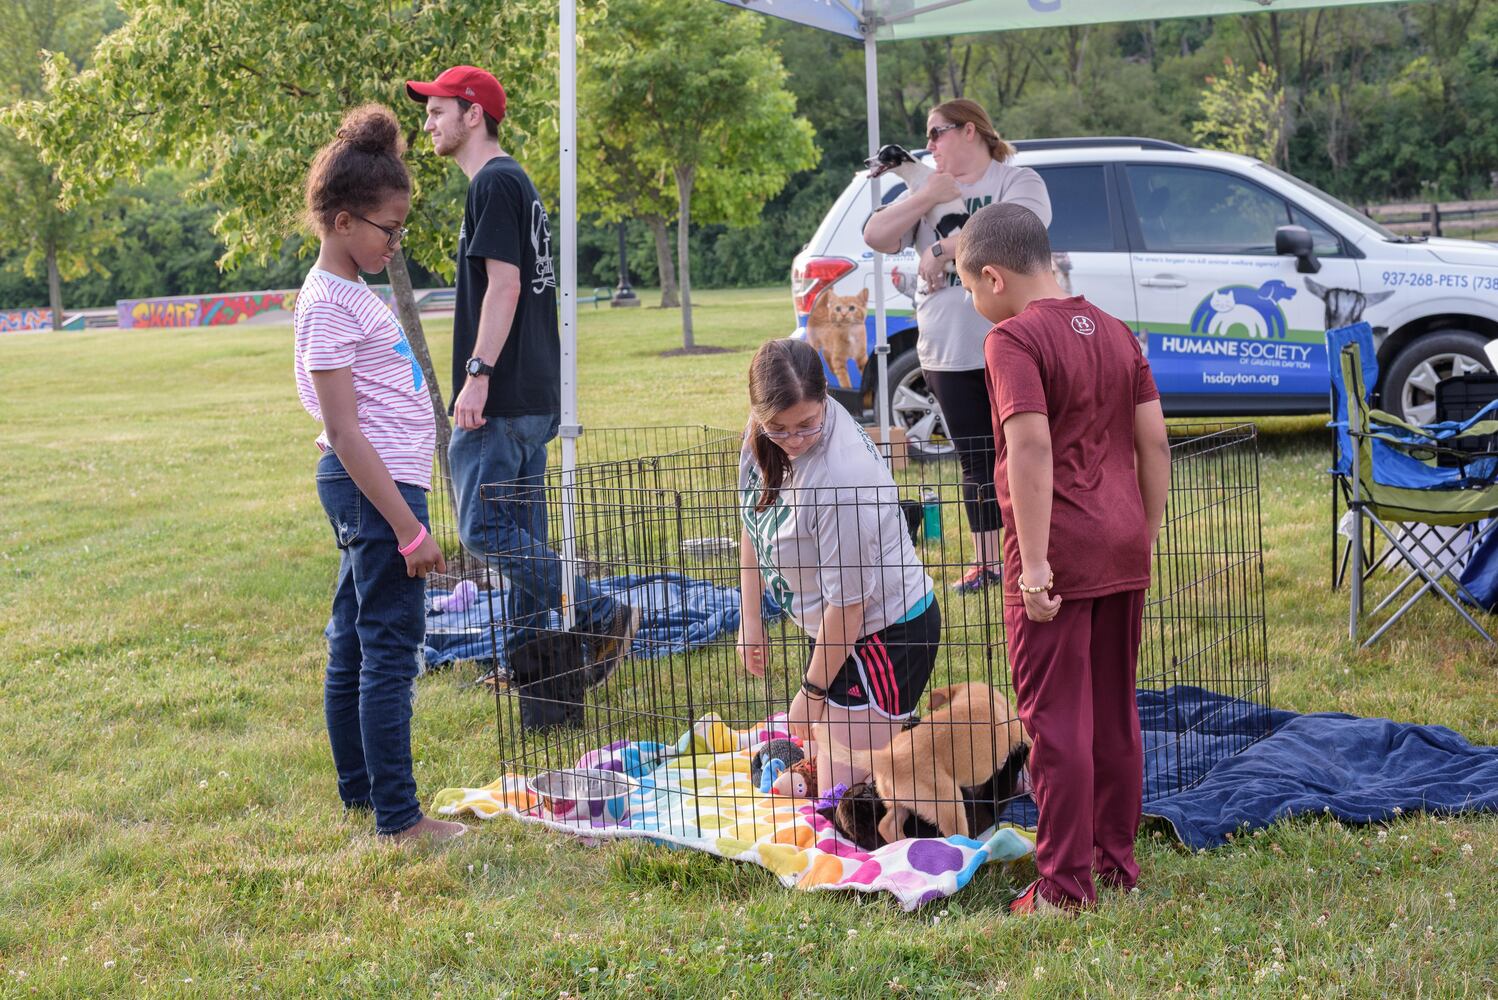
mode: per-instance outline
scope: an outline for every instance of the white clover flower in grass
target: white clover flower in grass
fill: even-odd
[[[1463,843],[1460,848],[1461,852],[1464,856],[1469,857],[1473,855],[1474,849],[1470,843]]]
[[[113,968],[116,964],[114,960],[110,959],[103,962],[103,968],[107,970]]]

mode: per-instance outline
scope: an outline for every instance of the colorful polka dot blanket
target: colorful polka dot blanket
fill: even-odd
[[[891,893],[906,911],[953,894],[968,884],[980,866],[991,861],[1014,862],[1034,852],[1034,832],[1002,822],[980,839],[961,837],[907,839],[867,853],[842,836],[815,808],[814,801],[759,793],[751,780],[751,757],[766,740],[786,737],[783,714],[751,730],[735,731],[714,715],[701,719],[674,744],[624,740],[583,755],[576,766],[620,773],[632,779],[615,798],[583,804],[542,799],[521,775],[507,775],[482,788],[449,788],[436,794],[433,811],[446,817],[469,813],[484,819],[505,815],[594,841],[631,837],[700,850],[726,859],[758,863],[773,872],[785,886],[806,890],[850,890]]]

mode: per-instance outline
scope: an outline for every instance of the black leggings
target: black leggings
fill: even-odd
[[[1002,524],[994,483],[996,456],[990,405],[984,369],[961,371],[922,371],[926,383],[940,405],[947,433],[957,450],[963,473],[962,492],[970,530],[977,533],[999,530]]]

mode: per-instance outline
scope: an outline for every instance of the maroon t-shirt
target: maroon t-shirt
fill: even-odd
[[[995,326],[985,339],[986,370],[997,452],[994,483],[1006,526],[1003,542],[1005,604],[1019,605],[1020,554],[1008,478],[1008,455],[1001,424],[1016,413],[1037,412],[1048,416],[1053,456],[1053,497],[1048,556],[1055,578],[1054,593],[1065,598],[1090,598],[1149,587],[1151,543],[1135,469],[1134,426],[1136,405],[1160,398],[1148,363],[1128,326],[1079,297],[1036,300],[1018,315]]]

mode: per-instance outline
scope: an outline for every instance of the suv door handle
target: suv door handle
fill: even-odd
[[[1140,279],[1139,284],[1144,287],[1161,288],[1185,288],[1189,281],[1176,275],[1162,274],[1149,278]]]

